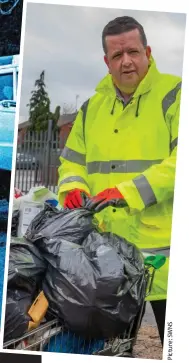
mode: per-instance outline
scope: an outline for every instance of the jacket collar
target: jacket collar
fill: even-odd
[[[133,98],[137,98],[137,97],[146,93],[150,91],[154,84],[158,79],[160,74],[158,70],[157,69],[156,64],[152,56],[150,58],[150,64],[148,72],[135,91],[133,95]],[[108,73],[99,83],[96,88],[96,92],[103,94],[107,96],[107,95],[111,96],[115,98],[116,96],[116,90],[112,80],[112,76]]]

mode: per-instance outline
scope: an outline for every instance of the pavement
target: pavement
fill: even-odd
[[[146,307],[146,311],[143,318],[142,323],[142,325],[150,325],[155,327],[157,326],[156,323],[152,308],[150,303],[148,302],[147,301]]]

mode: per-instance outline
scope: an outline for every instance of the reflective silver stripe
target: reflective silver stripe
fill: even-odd
[[[86,118],[88,106],[90,99],[86,100],[88,101],[85,101],[81,108],[81,109],[83,113],[82,121],[83,123],[83,131],[84,143],[85,141],[85,130]]]
[[[95,161],[87,163],[87,168],[88,174],[99,173],[105,174],[114,173],[132,173],[143,172],[152,165],[161,163],[164,160],[130,160],[126,161],[120,160],[115,160],[111,161]]]
[[[163,248],[159,247],[161,248],[153,248],[141,249],[141,252],[152,254],[157,255],[155,254],[160,254],[166,256],[164,257],[169,257],[170,255],[170,247],[161,247]]]
[[[178,92],[181,88],[181,84],[183,83],[179,82],[176,87],[167,93],[167,94],[164,98],[162,102],[162,106],[164,117],[165,118],[166,113],[170,106],[176,101],[176,97]]]
[[[79,182],[85,184],[88,188],[88,185],[84,179],[82,177],[78,176],[70,176],[72,177],[68,177],[64,179],[59,183],[59,187],[64,184],[72,182]]]
[[[133,181],[136,186],[141,197],[145,205],[145,207],[148,207],[152,205],[157,203],[157,200],[155,195],[148,181],[144,175],[141,175],[133,179]]]
[[[178,137],[176,138],[171,142],[170,147],[170,148],[171,153],[176,146],[177,146],[178,142]]]
[[[67,160],[84,166],[86,165],[86,159],[85,155],[75,151],[65,146],[62,152],[61,156]]]

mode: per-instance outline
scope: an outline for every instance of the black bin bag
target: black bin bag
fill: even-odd
[[[47,250],[48,268],[43,284],[43,290],[49,302],[50,310],[52,314],[59,317],[70,330],[88,338],[113,338],[124,332],[129,326],[131,322],[136,316],[143,301],[145,294],[144,261],[141,253],[135,246],[114,234],[110,233],[100,233],[94,229],[80,245],[70,242],[65,239],[60,237],[43,240]]]
[[[9,259],[8,280],[8,287],[12,290],[21,288],[32,295],[32,298],[36,296],[37,290],[41,288],[41,283],[46,271],[47,264],[42,255],[36,246],[32,243],[23,238],[16,238],[12,237],[11,239]]]
[[[70,210],[69,209],[59,210],[45,203],[45,209],[39,213],[33,220],[27,230],[25,236],[29,241],[34,242],[38,242],[37,246],[42,249],[46,249],[46,245],[43,243],[43,239],[56,238],[63,237],[65,240],[79,244],[87,237],[89,233],[93,231],[97,223],[92,212],[83,208]]]
[[[37,246],[47,263],[47,270],[42,284],[42,288],[49,303],[49,312],[61,319],[68,329],[88,338],[106,338],[115,337],[125,331],[137,314],[145,296],[145,277],[144,260],[142,254],[134,245],[129,243],[124,239],[112,233],[102,233],[98,230],[94,212],[83,208],[60,211],[46,204],[44,210],[35,217],[27,231],[25,237]]]
[[[32,303],[32,298],[30,294],[20,289],[21,290],[16,290],[16,289],[13,291],[8,289],[7,293],[6,308],[5,318],[4,337],[4,341],[6,342],[10,340],[18,338],[28,331],[28,325],[30,320],[31,320],[28,314],[27,313]]]
[[[17,237],[18,227],[19,223],[20,211],[18,210],[14,210],[12,216],[11,232],[11,236],[16,237]]]

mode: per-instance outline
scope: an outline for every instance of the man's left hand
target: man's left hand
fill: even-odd
[[[96,211],[94,212],[99,212],[105,208],[109,206],[116,207],[126,207],[127,205],[127,203],[123,196],[119,191],[117,188],[110,188],[101,192],[95,196],[90,199],[86,207],[90,209]]]

